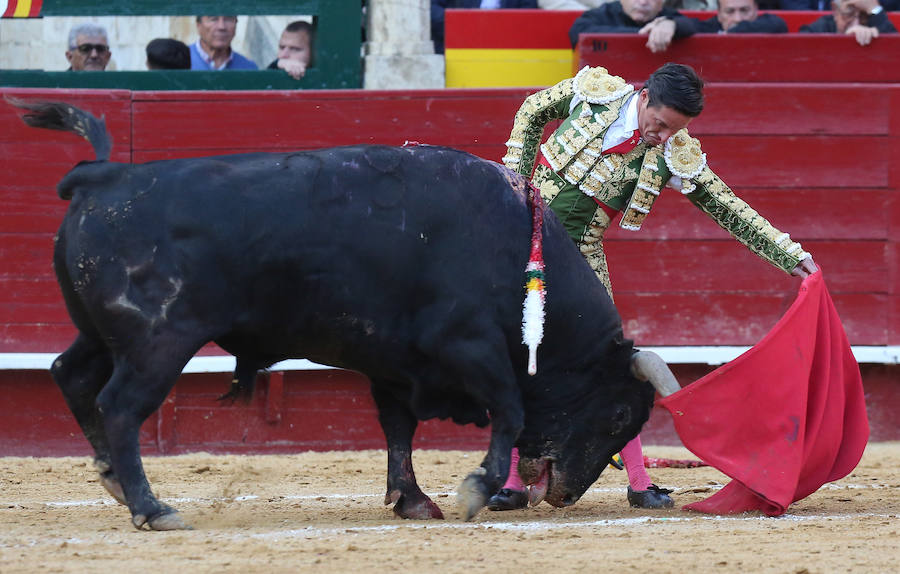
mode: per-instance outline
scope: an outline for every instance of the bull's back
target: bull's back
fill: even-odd
[[[61,235],[68,269],[106,297],[128,289],[135,304],[159,305],[174,294],[172,285],[183,285],[177,296],[196,313],[215,318],[219,330],[247,332],[247,336],[285,340],[316,331],[318,343],[332,345],[349,330],[358,333],[376,332],[387,338],[414,338],[431,320],[452,323],[478,314],[506,327],[511,337],[519,316],[525,263],[528,255],[531,217],[523,192],[512,189],[501,168],[459,151],[431,147],[395,148],[375,147],[339,148],[291,154],[258,154],[152,162],[134,166],[100,163],[81,166],[60,185],[72,190],[73,202]],[[95,256],[107,262],[102,273],[86,278],[78,262]]]

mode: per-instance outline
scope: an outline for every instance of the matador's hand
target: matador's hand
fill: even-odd
[[[818,268],[811,256],[800,261],[796,267],[791,271],[791,275],[804,278],[818,271]]]

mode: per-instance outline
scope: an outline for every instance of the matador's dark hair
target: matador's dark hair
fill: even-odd
[[[643,86],[648,92],[648,106],[655,107],[662,106],[669,107],[686,116],[691,117],[699,116],[703,109],[704,104],[703,91],[704,82],[692,67],[683,64],[667,63],[655,71]]]

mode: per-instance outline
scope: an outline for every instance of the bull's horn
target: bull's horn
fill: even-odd
[[[638,379],[644,381],[649,381],[663,398],[680,390],[681,388],[677,380],[663,359],[655,353],[648,351],[639,351],[632,356],[631,369],[632,374]]]

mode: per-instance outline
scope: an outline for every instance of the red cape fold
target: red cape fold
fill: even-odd
[[[797,299],[761,342],[730,363],[658,402],[672,414],[676,429],[684,445],[696,455],[734,480],[710,497],[683,508],[717,515],[759,510],[770,516],[782,515],[790,504],[814,492],[824,484],[844,477],[856,467],[867,443],[869,432],[860,371],[824,281],[821,270],[803,280]]]

